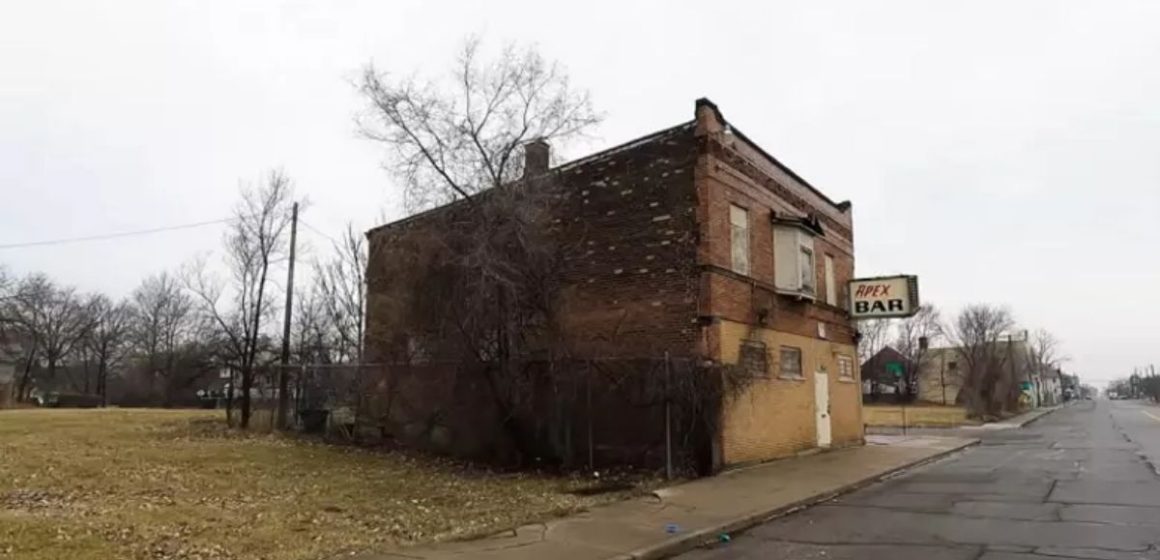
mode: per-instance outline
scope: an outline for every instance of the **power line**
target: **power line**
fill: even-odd
[[[188,229],[229,222],[236,218],[227,218],[215,220],[141,230],[79,237],[8,244],[0,244],[0,250],[8,249],[55,245],[103,240],[144,235],[184,229]]]
[[[338,241],[329,235],[323,232],[317,228],[311,225],[300,218],[299,223],[309,229],[315,233],[324,237],[328,239],[336,245],[342,245]]]

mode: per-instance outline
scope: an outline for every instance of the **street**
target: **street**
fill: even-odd
[[[954,457],[749,530],[729,542],[681,556],[685,560],[761,559],[1020,560],[1073,558],[1096,559],[1160,559],[1160,480],[1155,467],[1160,464],[1160,409],[1131,401],[1083,401],[1058,411],[1026,427],[983,434],[981,444]]]

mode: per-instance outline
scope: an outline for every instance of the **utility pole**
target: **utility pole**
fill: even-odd
[[[947,406],[947,399],[945,379],[946,361],[946,349],[940,352],[940,379],[942,398],[942,404]]]
[[[281,365],[279,369],[278,384],[278,397],[276,419],[275,425],[279,429],[285,429],[287,425],[287,416],[289,405],[289,374],[290,343],[293,300],[293,289],[296,246],[296,236],[299,204],[295,201],[292,207],[290,243],[288,265],[288,277],[286,287],[286,300],[284,314],[283,338],[281,353]]]

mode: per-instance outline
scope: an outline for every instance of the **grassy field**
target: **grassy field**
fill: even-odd
[[[566,513],[623,496],[582,497],[571,493],[590,483],[574,479],[495,473],[441,460],[327,445],[272,435],[241,434],[225,429],[219,411],[101,410],[32,410],[0,411],[0,559],[75,560],[122,558],[158,559],[311,559],[489,532],[537,519]]]

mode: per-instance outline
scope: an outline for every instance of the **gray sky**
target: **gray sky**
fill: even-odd
[[[1023,326],[1049,328],[1064,340],[1072,369],[1097,382],[1160,358],[1160,289],[1160,1],[840,2],[592,2],[565,9],[548,2],[55,1],[7,2],[0,16],[0,244],[100,234],[214,220],[228,216],[240,181],[256,180],[265,169],[282,166],[312,203],[304,222],[334,236],[348,220],[363,229],[401,211],[376,147],[356,136],[351,117],[361,104],[350,83],[365,62],[405,72],[446,69],[464,35],[478,32],[493,46],[510,40],[533,44],[568,68],[575,83],[588,88],[607,117],[592,143],[567,155],[573,157],[691,118],[694,98],[708,95],[731,122],[833,198],[854,201],[858,274],[919,273],[923,298],[949,311],[974,300],[1009,304]],[[220,245],[221,225],[162,234],[79,244],[0,250],[0,261],[18,273],[40,270],[80,288],[124,295],[146,274],[172,268]],[[317,248],[327,241],[307,228],[302,236]]]

